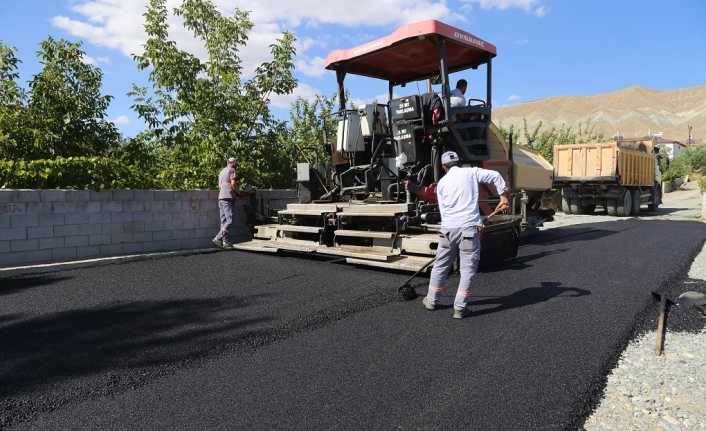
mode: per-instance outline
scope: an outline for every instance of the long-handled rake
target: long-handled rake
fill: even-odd
[[[409,301],[414,299],[418,296],[413,286],[411,285],[411,281],[424,271],[431,265],[436,261],[436,256],[424,264],[421,268],[405,281],[402,285],[398,287],[398,292],[402,299]],[[486,222],[492,217],[499,213],[503,209],[497,208],[487,216],[485,220]]]
[[[410,277],[398,288],[398,292],[402,299],[409,301],[415,299],[417,296],[416,292],[414,288],[411,284],[412,280],[421,273],[425,271],[429,266],[433,264],[436,259],[435,256],[426,263],[416,272]]]

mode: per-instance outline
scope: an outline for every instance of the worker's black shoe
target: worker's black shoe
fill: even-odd
[[[424,298],[422,301],[422,302],[424,306],[427,310],[431,311],[435,310],[436,306],[436,303],[428,298],[429,297],[424,297]]]
[[[212,243],[218,248],[223,248],[223,242],[220,240],[214,238],[213,240],[212,238]]]
[[[466,317],[469,317],[471,313],[470,309],[467,307],[464,308],[459,310],[459,309],[454,308],[454,312],[452,317],[455,319],[462,319]]]

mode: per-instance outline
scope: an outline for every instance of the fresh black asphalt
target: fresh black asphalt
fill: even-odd
[[[0,427],[23,429],[423,429],[554,430],[578,428],[599,398],[607,374],[623,347],[652,313],[651,291],[676,289],[706,237],[706,226],[701,223],[629,220],[549,230],[528,238],[516,260],[479,274],[474,281],[473,316],[463,321],[450,320],[450,308],[427,313],[418,302],[398,302],[395,289],[408,275],[358,268],[323,260],[232,252],[167,258],[0,280]],[[450,288],[444,301],[450,304],[454,291]],[[416,283],[424,293],[426,279]]]

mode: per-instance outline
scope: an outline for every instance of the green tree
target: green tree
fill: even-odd
[[[26,94],[17,83],[18,75],[17,70],[19,61],[15,55],[15,49],[6,46],[0,41],[0,158],[5,159],[15,158],[18,154],[26,151],[23,146],[27,139],[24,135],[26,130],[23,126],[26,117],[25,108]]]
[[[177,188],[214,187],[214,176],[230,155],[239,158],[239,177],[248,183],[258,186],[282,186],[291,181],[292,172],[280,172],[288,166],[289,153],[282,146],[282,137],[286,132],[284,125],[273,118],[269,110],[271,96],[291,93],[297,84],[294,74],[295,37],[285,32],[270,48],[272,60],[259,65],[251,78],[246,79],[239,51],[246,45],[253,24],[247,12],[237,9],[231,17],[222,15],[210,0],[185,0],[173,12],[182,19],[184,27],[203,43],[208,57],[203,61],[180,48],[169,38],[168,13],[165,0],[151,0],[145,15],[145,28],[148,38],[142,54],[134,56],[140,70],[148,69],[153,91],[135,86],[130,94],[135,100],[133,107],[150,128],[138,138],[152,145],[160,159],[163,183]]]
[[[588,121],[585,123],[580,123],[575,127],[564,125],[547,129],[543,129],[543,122],[538,122],[536,126],[530,130],[526,120],[524,118],[522,130],[511,125],[508,129],[500,126],[502,132],[507,136],[512,135],[513,143],[520,143],[536,151],[549,162],[552,163],[553,157],[553,149],[555,145],[574,144],[593,142],[599,142],[605,139],[603,135],[595,131],[594,125]]]
[[[304,161],[314,164],[327,161],[329,157],[324,145],[324,137],[329,140],[334,139],[336,131],[336,122],[332,115],[336,106],[336,96],[328,97],[318,95],[312,100],[307,100],[300,97],[291,105],[289,126],[291,131],[288,135],[293,151],[293,160],[298,161]]]
[[[4,187],[14,174],[17,166],[16,162],[32,153],[31,145],[32,141],[29,130],[25,91],[18,85],[17,80],[19,76],[17,72],[19,61],[15,54],[15,49],[7,46],[0,42],[0,160],[6,160],[11,161],[10,168],[3,171],[0,175],[0,187]]]
[[[85,55],[80,43],[74,43],[49,37],[43,42],[37,54],[43,67],[42,71],[33,77],[29,84],[29,98],[27,107],[31,126],[33,158],[51,158],[59,156],[88,156],[104,154],[119,141],[120,136],[115,124],[106,120],[107,109],[113,97],[101,94],[102,74],[100,69],[84,62]]]

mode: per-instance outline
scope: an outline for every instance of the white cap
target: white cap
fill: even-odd
[[[233,163],[237,161],[236,160],[234,157],[230,157],[228,160],[229,163]]]
[[[448,152],[443,153],[441,159],[441,160],[442,165],[447,165],[451,163],[458,162],[459,158],[456,152],[452,151],[446,151]]]

